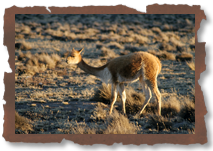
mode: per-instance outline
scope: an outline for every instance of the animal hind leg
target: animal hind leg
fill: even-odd
[[[109,115],[111,115],[113,108],[114,105],[117,99],[117,84],[112,84],[112,98],[110,108]]]
[[[120,83],[118,88],[122,101],[122,110],[125,116],[126,112],[125,105],[126,99],[126,95],[125,88],[123,83]]]

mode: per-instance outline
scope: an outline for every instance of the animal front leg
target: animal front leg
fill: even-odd
[[[157,100],[157,110],[158,110],[158,115],[161,116],[161,94],[157,86],[157,84],[153,87],[153,92]],[[156,82],[157,83],[157,82]]]
[[[144,86],[146,99],[143,105],[142,106],[142,107],[139,113],[138,112],[139,115],[142,114],[142,113],[148,104],[150,100],[152,97],[152,93],[149,87],[145,84]]]

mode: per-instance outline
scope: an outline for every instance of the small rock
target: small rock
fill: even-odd
[[[62,104],[66,105],[70,105],[69,104],[68,102],[62,102]]]
[[[50,108],[49,105],[45,105],[47,106],[43,106],[46,108]]]
[[[36,104],[32,104],[29,106],[33,107],[36,107]]]

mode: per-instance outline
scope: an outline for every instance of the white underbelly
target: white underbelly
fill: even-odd
[[[107,67],[103,69],[98,75],[98,76],[104,83],[108,84],[112,83],[112,75],[108,68]],[[138,72],[135,76],[130,78],[126,78],[118,74],[117,75],[117,82],[122,83],[131,83],[135,82],[139,80],[140,73]]]

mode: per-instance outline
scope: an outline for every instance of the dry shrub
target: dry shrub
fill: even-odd
[[[149,39],[147,37],[140,35],[136,34],[132,34],[131,37],[135,39],[135,41],[136,41],[140,44],[145,44],[149,42]]]
[[[162,31],[168,31],[172,30],[172,25],[164,24],[162,27]]]
[[[101,120],[105,120],[107,116],[107,110],[103,108],[108,108],[108,106],[107,106],[102,103],[102,105],[99,101],[98,104],[93,113],[93,117],[92,118],[99,121]]]
[[[177,115],[180,111],[181,110],[181,106],[180,101],[176,98],[178,97],[172,96],[170,96],[168,100],[169,101],[164,102],[166,101],[162,102],[161,112],[162,116],[167,117],[173,117]]]
[[[28,58],[26,59],[25,66],[37,66],[38,64],[38,59],[35,57],[31,58],[30,59]]]
[[[111,49],[125,49],[123,48],[125,47],[120,44],[116,42],[113,41],[109,43],[108,42],[107,47],[109,47]]]
[[[157,51],[152,49],[148,50],[147,51],[147,52],[152,54],[155,55],[157,54]]]
[[[37,66],[27,66],[26,73],[28,73],[32,75],[36,74],[34,73],[39,73],[40,70],[39,69]]]
[[[160,60],[173,60],[177,59],[175,58],[175,54],[167,52],[168,51],[161,51],[159,52],[155,50],[148,50],[148,52],[152,54],[157,56]]]
[[[24,50],[28,50],[32,49],[32,48],[31,44],[24,41],[22,42],[18,43],[20,42],[16,43],[15,44],[15,48],[18,49]]]
[[[152,30],[154,33],[160,34],[162,32],[160,28],[158,27],[153,27]]]
[[[164,42],[169,42],[169,37],[164,33],[162,32],[159,34]]]
[[[106,104],[110,104],[111,100],[110,102],[111,98],[111,85],[106,85],[104,82],[101,87],[96,91],[94,97],[91,99],[99,102],[102,102]]]
[[[159,51],[161,52],[158,52],[155,54],[159,59],[164,60],[175,60],[176,58],[175,59],[175,54],[167,52],[168,51]]]
[[[185,52],[182,52],[182,53],[176,56],[176,60],[181,61],[191,61],[193,59],[193,55],[189,53]]]
[[[33,127],[30,120],[24,117],[19,115],[18,112],[15,112],[15,128],[16,130],[17,128],[16,133],[22,133],[27,134],[31,132],[32,130],[33,132]]]
[[[95,35],[95,34],[99,33],[99,30],[93,28],[89,28],[85,30],[84,29],[85,34],[91,35]]]
[[[19,51],[18,60],[21,61],[25,58],[25,57],[24,53],[20,50]]]
[[[177,39],[177,37],[173,36],[175,37],[171,37],[170,40],[170,42],[175,46],[183,47],[185,44],[179,41],[181,40]]]
[[[30,51],[28,51],[25,53],[25,57],[28,59],[31,59],[32,55]]]
[[[186,63],[190,68],[191,70],[195,71],[195,63],[193,61],[189,62],[186,61]]]
[[[57,54],[51,54],[52,61],[53,59],[56,63],[56,64],[61,61],[61,57]]]
[[[135,91],[133,88],[129,87],[130,88],[126,89],[126,113],[129,114],[134,114],[138,113],[141,109],[142,106],[145,100],[145,98],[144,94],[140,92],[140,93]]]
[[[18,60],[22,61],[26,61],[26,60],[31,58],[32,56],[31,52],[29,51],[28,51],[25,53],[23,53],[20,49],[19,51]]]
[[[103,57],[107,57],[111,59],[114,58],[118,57],[118,55],[112,50],[108,48],[104,47],[102,47],[101,50],[102,50],[101,54]]]
[[[20,74],[25,73],[29,73],[33,75],[36,73],[43,72],[48,68],[51,69],[55,68],[58,65],[61,60],[60,56],[57,54],[47,55],[49,54],[44,53],[40,54],[36,54],[32,55],[31,52],[28,51],[28,52],[24,54],[24,53],[20,51],[19,53],[18,60],[25,62],[25,67],[21,67],[19,68],[19,72]]]
[[[39,62],[37,58],[37,57],[34,56],[30,59],[34,66],[39,66]]]
[[[120,39],[120,35],[112,33],[110,33],[109,36],[108,40],[109,39],[111,41],[119,41]],[[122,47],[122,46],[121,45],[121,47]]]
[[[74,124],[73,122],[72,125],[71,125],[69,130],[67,130],[69,131],[65,130],[65,133],[74,134],[96,134],[96,129],[94,128],[90,128],[87,124],[83,122],[79,123],[77,123],[77,120]]]
[[[126,34],[126,30],[122,28],[118,30],[118,34],[123,36],[124,35]]]
[[[150,127],[153,128],[154,128],[159,131],[166,129],[170,129],[172,127],[172,123],[173,122],[169,121],[169,119],[162,116],[153,115],[151,116],[150,117],[148,121]]]
[[[176,48],[168,43],[167,42],[163,42],[159,44],[159,48],[160,50],[169,51],[174,51]]]
[[[110,116],[108,116],[106,123],[107,121],[107,127],[103,132],[103,134],[137,134],[137,127],[132,123],[130,123],[129,119],[123,115],[119,113],[115,110],[115,112]]]
[[[162,108],[161,106],[162,116],[167,117],[171,117],[178,116],[191,122],[195,122],[195,102],[187,97],[179,96],[171,96],[166,102],[162,102]]]
[[[135,42],[134,38],[132,37],[120,37],[119,41],[123,43],[128,43]]]
[[[45,64],[49,67],[47,68],[51,69],[55,68],[56,64],[56,62],[51,58],[52,57],[47,54],[43,53],[41,54],[40,54],[38,58],[40,62],[46,63]]]
[[[73,40],[77,38],[75,37],[77,37],[75,33],[71,33],[67,31],[66,30],[65,35],[67,38]]]
[[[191,122],[195,122],[195,103],[192,101],[188,99],[185,99],[183,103],[183,105],[179,113],[179,116]]]

